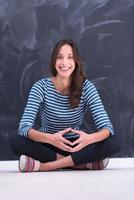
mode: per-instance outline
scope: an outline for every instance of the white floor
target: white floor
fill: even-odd
[[[70,170],[60,171],[46,172],[26,173],[22,173],[18,172],[17,161],[0,161],[0,200],[54,200],[134,200],[134,158],[115,158],[110,160],[108,167],[104,170],[100,171],[76,171]]]

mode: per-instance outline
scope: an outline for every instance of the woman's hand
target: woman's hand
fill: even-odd
[[[96,142],[99,142],[104,140],[110,136],[110,132],[109,129],[105,128],[103,129],[100,130],[100,131],[92,133],[93,134],[88,134],[82,131],[76,130],[71,129],[71,131],[79,135],[80,136],[78,140],[77,138],[77,140],[73,142],[73,145],[78,145],[74,147],[74,151],[72,152],[74,152],[78,151],[82,149],[88,145],[92,144]]]
[[[79,130],[75,130],[71,129],[72,132],[78,134],[80,136],[79,139],[78,139],[73,142],[73,145],[78,145],[73,148],[73,152],[74,152],[78,151],[82,149],[88,145],[93,143],[94,139],[93,134],[88,134],[84,132]]]
[[[71,128],[68,128],[62,131],[60,131],[54,134],[49,134],[49,143],[56,147],[61,149],[65,151],[72,152],[73,152],[73,148],[67,145],[71,145],[71,146],[74,144],[63,137],[64,134],[70,132]]]

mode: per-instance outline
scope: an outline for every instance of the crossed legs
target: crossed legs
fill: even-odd
[[[30,157],[36,161],[40,162],[39,169],[37,170],[42,171],[47,171],[59,169],[69,167],[75,168],[76,167],[87,163],[91,163],[102,160],[112,155],[118,151],[119,150],[118,141],[117,141],[115,136],[110,137],[107,139],[101,142],[90,145],[77,152],[71,154],[68,152],[63,151],[53,146],[48,144],[44,144],[37,142],[35,142],[27,138],[17,135],[18,136],[14,136],[11,140],[11,147],[15,154],[20,155],[25,155],[29,157]]]

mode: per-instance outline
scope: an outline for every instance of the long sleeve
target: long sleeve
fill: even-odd
[[[36,82],[33,86],[30,92],[27,103],[26,107],[25,107],[23,115],[19,125],[19,130],[18,134],[23,136],[27,137],[27,136],[29,129],[33,127],[34,125],[34,121],[35,123],[36,116],[40,107],[41,103],[42,102],[44,97],[43,83],[40,79],[40,81]]]
[[[107,128],[110,132],[113,136],[114,135],[114,131],[113,126],[104,107],[100,98],[98,91],[97,91],[95,86],[94,85],[94,84],[87,80],[86,82],[85,91],[85,97],[86,103],[90,108],[92,115],[93,119],[95,122],[97,129],[100,130],[104,128]]]

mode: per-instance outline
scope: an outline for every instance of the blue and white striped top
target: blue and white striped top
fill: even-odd
[[[114,132],[113,127],[107,114],[102,103],[99,95],[93,83],[86,79],[83,84],[83,88],[79,106],[75,108],[70,108],[69,103],[69,96],[61,95],[56,89],[53,83],[50,78],[46,78],[38,81],[34,84],[30,92],[27,104],[25,108],[24,113],[20,122],[19,127],[19,134],[23,136],[27,137],[29,129],[34,128],[35,118],[40,108],[41,110],[41,126],[40,130],[45,133],[55,133],[66,128],[70,127],[78,130],[84,116],[86,106],[89,106],[90,109],[97,128],[99,130],[105,128],[109,129],[109,130],[113,136]]]

